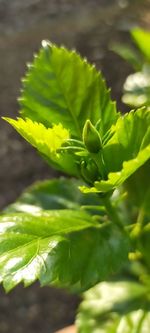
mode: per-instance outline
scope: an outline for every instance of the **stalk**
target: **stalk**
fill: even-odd
[[[108,215],[110,219],[111,219],[113,223],[117,225],[117,227],[120,227],[118,228],[125,232],[124,226],[118,214],[117,213],[116,209],[114,208],[110,200],[110,198],[106,197],[104,199],[103,197],[103,202],[106,209]]]

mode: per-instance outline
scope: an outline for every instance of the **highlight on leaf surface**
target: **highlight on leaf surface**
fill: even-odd
[[[62,124],[54,124],[51,128],[47,128],[41,123],[39,123],[28,118],[25,119],[19,118],[16,120],[9,118],[2,118],[13,126],[17,131],[20,134],[33,146],[39,151],[46,160],[46,161],[57,169],[68,172],[70,174],[76,176],[78,173],[76,163],[76,161],[72,159],[70,154],[69,156],[65,151],[61,157],[56,151],[69,139],[70,135],[67,129],[63,128]]]
[[[16,202],[8,207],[0,216],[0,281],[8,292],[22,281],[26,287],[38,279],[42,285],[46,285],[53,284],[57,286],[72,288],[77,291],[85,290],[114,273],[127,261],[130,247],[130,242],[127,234],[123,232],[115,226],[106,217],[106,212],[97,195],[91,194],[87,196],[81,193],[78,188],[79,181],[61,178],[39,182],[26,190]],[[102,209],[98,219],[95,218],[97,213],[97,207]],[[105,214],[105,224],[101,223],[101,219]]]
[[[87,213],[77,210],[60,209],[60,210],[45,211],[43,210],[37,211],[33,214],[25,213],[7,213],[0,216],[0,282],[3,283],[4,288],[8,291],[15,287],[18,283],[23,282],[26,287],[38,279],[42,285],[47,285],[52,284],[62,287],[72,287],[78,290],[85,290],[117,271],[124,263],[127,259],[129,248],[129,241],[127,235],[122,234],[122,232],[113,226],[107,225],[103,228]],[[105,256],[108,258],[106,263]],[[119,255],[121,250],[121,256]]]
[[[8,118],[3,118],[12,125],[27,141],[41,152],[49,157],[52,153],[56,153],[57,149],[60,148],[63,143],[68,139],[69,139],[69,132],[67,129],[63,128],[62,124],[55,125],[54,124],[52,128],[46,128],[42,123],[38,123],[28,118],[27,117],[24,121],[22,118],[17,118],[19,119],[15,120]]]

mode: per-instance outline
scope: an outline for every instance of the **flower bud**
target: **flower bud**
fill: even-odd
[[[93,184],[94,182],[95,181],[99,179],[98,177],[99,177],[98,169],[95,163],[93,163],[95,162],[91,160],[87,161],[89,162],[82,160],[80,164],[80,167],[81,175],[85,181],[89,184]]]
[[[83,130],[83,141],[87,149],[90,153],[97,153],[101,150],[102,146],[102,144],[100,136],[98,132],[94,126],[92,124],[90,120],[87,120],[85,123]]]

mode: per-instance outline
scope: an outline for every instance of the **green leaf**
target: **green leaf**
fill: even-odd
[[[131,30],[131,35],[133,39],[136,43],[139,48],[145,56],[149,62],[150,60],[150,32],[144,30],[139,28],[136,28]]]
[[[144,105],[145,107],[146,105],[149,106],[150,104],[150,68],[146,67],[143,71],[139,72],[133,74],[128,76],[124,84],[124,93],[122,99],[124,103],[130,105],[130,106],[139,107]]]
[[[127,191],[127,197],[128,203],[139,210],[142,208],[142,209],[146,214],[150,215],[150,179],[149,175],[150,169],[150,160],[148,160],[145,164],[136,171],[132,176],[128,178],[127,182],[125,183],[125,187]]]
[[[63,154],[58,154],[57,151],[69,137],[69,132],[67,129],[63,128],[61,124],[55,125],[51,128],[46,128],[42,123],[38,123],[27,118],[24,121],[21,117],[16,120],[8,118],[4,118],[7,122],[11,124],[17,131],[20,134],[33,146],[38,150],[47,161],[49,163],[54,167],[67,173],[75,176],[78,175],[77,160],[74,159],[71,154],[68,154],[65,150]]]
[[[24,120],[21,118],[16,119],[18,120],[14,120],[10,118],[3,118],[7,121],[32,145],[38,149],[42,153],[47,156],[50,156],[56,153],[57,149],[59,149],[66,140],[69,139],[69,132],[67,129],[63,128],[61,124],[57,125],[54,125],[53,128],[47,128],[41,123],[34,122],[31,120],[27,118]]]
[[[122,281],[118,282],[101,283],[96,286],[85,293],[84,294],[84,299],[79,308],[79,312],[77,316],[76,322],[77,328],[79,333],[123,333],[140,332],[138,333],[148,332],[150,321],[150,316],[149,312],[145,312],[146,304],[150,306],[147,298],[148,292],[147,288],[139,283],[133,282]],[[139,331],[136,330],[139,326]]]
[[[127,45],[121,44],[116,44],[118,43],[111,45],[111,50],[118,54],[120,56],[125,60],[129,62],[133,68],[137,71],[137,70],[141,70],[143,63],[142,59],[140,55],[134,48]]]
[[[16,214],[5,214],[0,217],[0,230],[1,234],[0,241],[0,281],[3,282],[4,288],[8,291],[21,282],[26,286],[32,283],[38,278],[42,285],[54,284],[58,286],[72,287],[78,284],[78,289],[86,289],[106,278],[121,267],[127,259],[129,244],[128,238],[119,230],[110,224],[103,226],[103,227],[93,220],[89,214],[76,210],[67,210],[62,210],[44,211],[33,214],[26,214],[20,213]]]
[[[56,45],[43,41],[43,47],[39,53],[35,58],[33,63],[29,68],[26,77],[23,82],[23,90],[20,102],[22,108],[21,113],[22,117],[27,117],[35,121],[43,123],[47,127],[51,127],[52,124],[57,124],[61,123],[65,128],[70,130],[70,134],[75,137],[81,138],[83,126],[87,118],[95,125],[99,118],[102,118],[101,134],[105,133],[116,120],[117,116],[115,104],[110,100],[110,94],[100,73],[97,72],[94,66],[89,64],[86,60],[81,58],[75,51],[69,51],[63,47],[57,47]]]
[[[92,192],[105,192],[110,191],[114,189],[122,184],[137,170],[150,159],[150,137],[149,133],[150,119],[150,114],[149,110],[139,109],[140,110],[130,112],[121,118],[121,116],[118,120],[115,127],[115,132],[112,138],[108,142],[105,146],[102,152],[103,154],[103,159],[105,167],[105,172],[107,176],[106,180],[96,181],[94,184],[95,186],[91,188],[81,187],[81,191],[85,193]]]
[[[35,184],[25,190],[22,195],[18,198],[16,202],[8,206],[5,210],[5,212],[27,212],[33,214],[43,210],[64,209],[80,209],[83,205],[86,210],[86,206],[93,205],[94,208],[98,207],[99,209],[101,203],[99,197],[95,194],[90,194],[88,195],[82,194],[78,187],[82,183],[75,179],[66,179],[62,177],[61,178],[36,182]]]

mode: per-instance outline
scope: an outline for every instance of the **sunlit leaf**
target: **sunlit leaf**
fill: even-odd
[[[76,210],[64,210],[57,210],[37,212],[33,214],[22,213],[14,214],[5,214],[0,217],[0,280],[3,284],[6,290],[10,290],[22,281],[26,286],[39,279],[42,285],[54,284],[60,286],[72,287],[77,284],[79,289],[87,289],[116,271],[127,260],[127,256],[129,249],[129,242],[127,236],[110,224],[102,227],[87,213]]]
[[[102,152],[105,165],[105,171],[107,176],[106,180],[96,181],[94,184],[95,186],[91,188],[85,187],[81,187],[81,189],[84,193],[93,192],[105,192],[110,191],[121,185],[123,183],[150,158],[150,137],[149,133],[150,119],[150,112],[144,109],[140,109],[135,112],[131,112],[122,117],[119,118],[116,124],[114,136],[110,139],[104,148]]]
[[[111,125],[111,124],[115,122],[117,117],[115,104],[110,100],[110,93],[107,88],[105,82],[100,74],[93,65],[88,64],[86,60],[81,58],[75,51],[70,51],[63,47],[58,47],[55,45],[50,43],[44,42],[43,47],[39,53],[35,58],[33,65],[29,67],[26,77],[23,82],[23,90],[20,102],[22,108],[21,113],[22,117],[27,117],[35,121],[43,123],[46,127],[50,127],[53,123],[57,124],[61,123],[66,128],[70,130],[70,134],[76,137],[81,137],[83,127],[87,117],[94,125],[101,117],[102,121],[101,132],[107,131]]]
[[[135,28],[131,30],[131,34],[134,40],[139,48],[143,53],[149,62],[150,60],[150,32],[142,29],[140,28]]]
[[[57,149],[61,147],[64,142],[69,138],[69,130],[65,129],[61,124],[55,125],[51,128],[46,128],[42,123],[38,123],[27,118],[26,120],[19,118],[16,120],[8,118],[3,118],[8,122],[16,129],[18,133],[22,135],[29,143],[37,149],[48,162],[54,167],[61,170],[66,172],[72,175],[77,175],[78,171],[77,167],[76,160],[72,158],[72,155],[67,153],[66,151],[61,155],[57,153]]]

